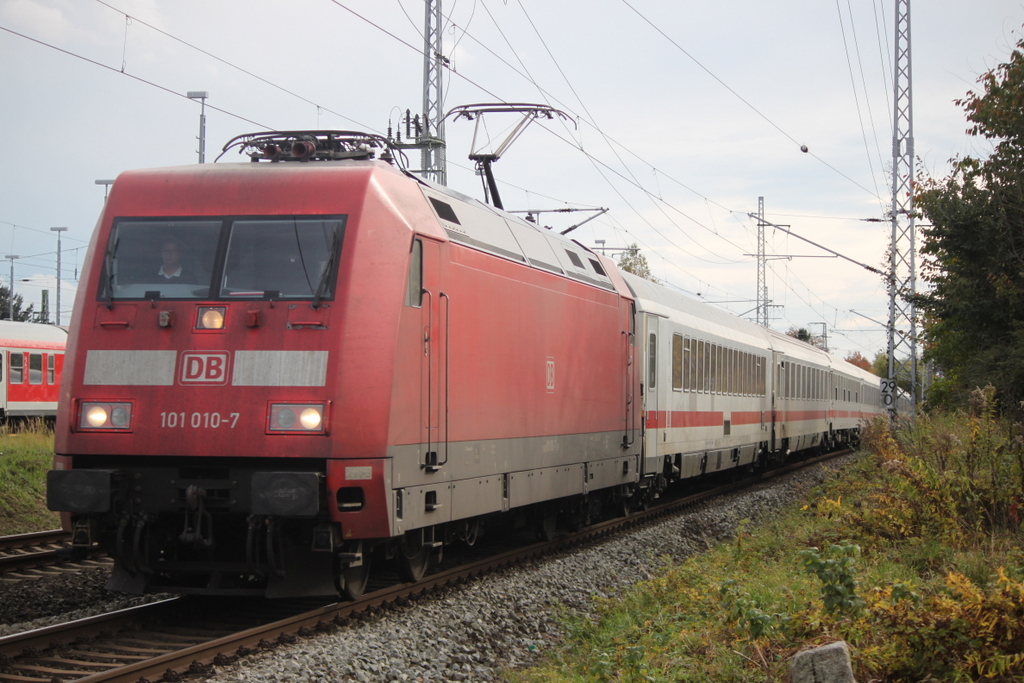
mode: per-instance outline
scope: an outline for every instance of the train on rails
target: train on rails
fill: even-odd
[[[48,506],[66,514],[78,547],[101,542],[116,559],[110,587],[118,590],[280,596],[362,593],[376,562],[395,562],[403,578],[416,580],[446,543],[473,542],[495,517],[551,535],[560,525],[583,526],[604,512],[642,507],[671,483],[717,472],[749,470],[803,451],[852,442],[863,419],[879,412],[878,378],[823,351],[619,270],[613,261],[566,237],[397,168],[385,140],[374,135],[327,131],[256,134],[235,139],[252,161],[125,172],[116,179],[91,241],[76,304],[57,424],[55,465],[48,478]]]
[[[0,324],[0,419],[8,423],[19,420],[38,419],[52,421],[57,413],[59,388],[68,333],[65,328],[44,324],[2,320]]]

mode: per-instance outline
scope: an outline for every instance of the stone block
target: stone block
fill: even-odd
[[[791,683],[855,683],[848,646],[844,641],[838,641],[828,645],[798,653],[790,660],[790,675]]]

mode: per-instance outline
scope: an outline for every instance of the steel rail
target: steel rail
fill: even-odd
[[[844,450],[791,464],[744,479],[683,497],[643,511],[591,525],[575,533],[524,546],[428,575],[416,583],[398,583],[367,594],[354,602],[328,604],[232,634],[75,679],[79,683],[134,683],[140,680],[174,679],[188,672],[203,672],[214,664],[225,664],[255,648],[267,647],[272,641],[293,642],[297,636],[330,629],[332,624],[341,624],[354,615],[372,608],[390,604],[508,566],[573,546],[591,542],[625,529],[650,523],[715,497],[743,489],[852,452]],[[174,609],[181,597],[42,629],[0,638],[0,660],[5,661],[4,669],[20,670],[17,661],[22,658],[39,660],[41,652],[67,649],[76,639],[114,630],[133,629],[131,637],[136,637],[145,624],[163,621],[166,613]],[[48,669],[39,678],[0,672],[0,681],[45,682],[76,674],[70,670],[60,674]],[[94,641],[92,647],[103,646]]]
[[[79,560],[72,560],[69,553],[71,534],[60,529],[52,530],[0,537],[0,576],[13,574],[22,570],[41,568],[64,564],[79,567],[83,559],[107,554],[99,546],[88,549],[85,557]]]

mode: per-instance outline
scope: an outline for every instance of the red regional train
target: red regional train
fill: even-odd
[[[68,333],[64,328],[48,325],[5,320],[0,322],[0,419],[6,420],[32,418],[53,419],[57,413],[59,388]]]
[[[280,596],[362,593],[375,562],[394,561],[404,579],[418,579],[445,543],[472,542],[495,517],[551,535],[559,524],[582,526],[604,511],[640,507],[673,481],[770,463],[790,453],[853,440],[861,420],[880,411],[877,379],[845,361],[618,270],[615,263],[574,241],[399,169],[383,137],[346,131],[253,134],[234,140],[252,161],[126,172],[114,184],[91,242],[78,296],[57,423],[55,466],[48,479],[48,507],[70,514],[75,546],[101,542],[116,558],[110,587],[117,590]]]

